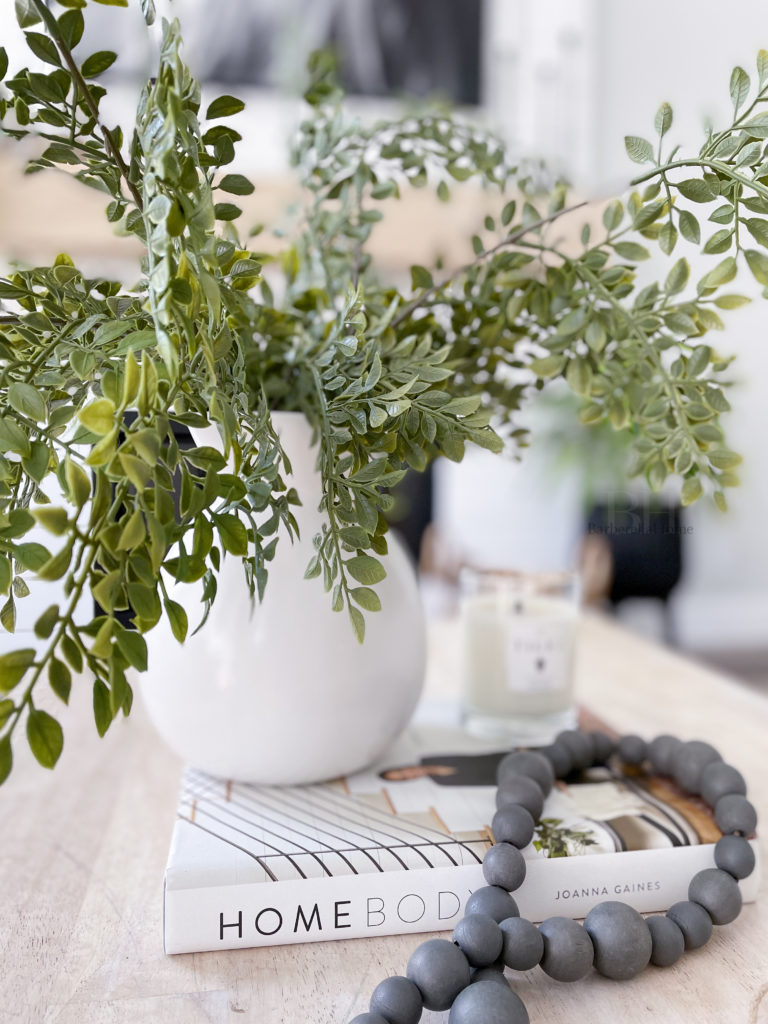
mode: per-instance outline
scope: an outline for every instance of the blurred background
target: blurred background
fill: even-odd
[[[337,48],[352,110],[365,119],[394,114],[426,97],[449,101],[464,116],[499,131],[518,155],[543,157],[571,179],[580,195],[599,201],[623,191],[633,171],[622,146],[624,134],[648,135],[659,103],[667,99],[675,107],[674,139],[697,149],[705,119],[729,118],[728,77],[734,63],[751,70],[758,47],[768,47],[768,28],[764,0],[733,0],[725,17],[717,0],[647,1],[641,6],[625,0],[331,0],[178,0],[158,7],[181,18],[188,59],[209,98],[228,90],[248,101],[237,126],[244,136],[233,168],[249,175],[258,188],[244,203],[249,223],[267,225],[260,246],[280,248],[272,234],[298,195],[287,160],[288,143],[301,115],[300,95],[307,53],[321,45]],[[768,686],[768,460],[765,454],[768,388],[768,306],[759,302],[728,314],[726,333],[710,342],[724,353],[737,353],[731,412],[724,419],[730,445],[744,455],[741,488],[729,493],[730,511],[724,516],[705,502],[681,513],[672,487],[650,502],[644,483],[626,479],[627,446],[611,432],[577,427],[577,401],[552,387],[520,417],[533,434],[520,462],[471,451],[460,466],[441,460],[429,475],[409,480],[398,501],[398,524],[421,567],[427,606],[435,615],[450,611],[455,600],[455,574],[461,563],[539,570],[581,563],[588,576],[591,601],[604,605],[631,625],[734,672],[747,681]],[[45,262],[64,250],[87,272],[96,269],[130,282],[137,276],[138,244],[116,236],[103,215],[104,198],[57,172],[21,177],[26,148],[0,137],[0,255],[3,264]],[[475,188],[455,188],[455,202],[447,208],[414,191],[392,207],[374,235],[373,251],[382,273],[405,278],[411,263],[457,265],[470,255],[469,237],[482,223],[489,198]],[[113,47],[121,58],[104,79],[111,91],[106,121],[130,126],[141,79],[151,73],[158,29],[148,32],[133,0],[129,11],[89,6],[83,52]],[[31,61],[7,3],[0,14],[0,43],[7,48],[12,69]],[[32,593],[27,617],[32,622],[51,598]]]

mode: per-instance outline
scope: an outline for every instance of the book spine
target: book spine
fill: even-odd
[[[454,867],[330,877],[319,879],[173,889],[166,884],[164,903],[164,947],[169,954],[410,933],[452,930],[462,915],[468,895],[485,883],[480,865]],[[513,894],[522,916],[537,922],[551,916],[582,918],[595,904],[608,900],[622,900],[641,912],[666,911],[673,903],[687,899],[689,881],[697,871],[714,865],[712,844],[682,848],[528,860],[526,881],[520,891]],[[755,900],[759,883],[757,871],[740,883],[744,901]]]

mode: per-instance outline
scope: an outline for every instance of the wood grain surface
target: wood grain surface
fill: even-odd
[[[401,973],[418,940],[404,936],[165,957],[162,951],[162,879],[175,808],[181,765],[155,737],[139,706],[129,721],[117,723],[104,740],[98,740],[90,715],[86,682],[63,717],[66,740],[63,758],[53,774],[41,769],[19,748],[14,775],[0,791],[0,1019],[4,1024],[210,1024],[249,1022],[256,1024],[344,1024],[365,1008],[372,989],[384,975]],[[578,677],[578,697],[619,729],[650,737],[662,731],[711,741],[743,772],[763,823],[768,823],[766,756],[768,744],[768,698],[633,635],[602,619],[592,616],[583,622]],[[533,1024],[614,1024],[618,1021],[675,1024],[768,1024],[768,910],[764,884],[760,902],[746,907],[737,921],[716,931],[710,943],[668,970],[650,968],[632,982],[614,983],[595,974],[576,984],[558,984],[538,969],[517,977],[514,987],[526,1003]],[[456,627],[450,622],[432,626],[428,695],[449,696],[458,693]],[[447,1015],[424,1012],[424,1024],[447,1020]]]

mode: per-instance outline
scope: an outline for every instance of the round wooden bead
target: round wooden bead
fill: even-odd
[[[544,941],[544,950],[540,965],[549,976],[558,981],[569,982],[578,980],[586,975],[593,965],[594,949],[591,939],[582,926],[573,920],[561,917],[550,917],[540,924],[539,929]]]
[[[377,986],[372,995],[370,1002],[371,1013],[378,1014],[391,1024],[418,1024],[422,1014],[423,1004],[421,994],[414,982],[405,977],[399,976],[393,976],[385,979]]]
[[[616,744],[613,738],[601,731],[592,731],[588,734],[591,738],[594,750],[594,759],[596,764],[606,765],[616,748]]]
[[[687,901],[681,901],[673,905],[667,912],[667,916],[682,930],[686,950],[696,949],[704,945],[710,939],[713,929],[712,921],[708,913],[700,904]]]
[[[470,980],[470,968],[467,959],[458,947],[448,940],[438,939],[430,939],[419,945],[409,959],[406,972],[407,976],[419,989],[425,1008],[432,1010],[444,1010],[449,1008],[460,991],[468,985]]]
[[[691,794],[698,794],[700,790],[701,776],[704,769],[711,762],[721,760],[721,756],[714,747],[703,741],[694,740],[682,744],[672,757],[672,772],[675,780],[682,789]]]
[[[505,842],[522,849],[529,845],[533,836],[535,825],[534,819],[530,812],[520,805],[513,804],[500,808],[494,815],[491,825],[491,830],[497,843]]]
[[[503,938],[502,958],[506,966],[518,971],[527,971],[538,965],[541,961],[544,951],[544,939],[538,928],[529,920],[518,917],[503,920],[499,925]]]
[[[484,914],[470,913],[457,923],[452,936],[453,940],[459,947],[472,967],[486,967],[496,962],[502,952],[503,942],[503,936],[498,924],[495,920]]]
[[[505,984],[503,987],[494,981],[481,981],[471,985],[459,994],[451,1009],[448,1024],[504,1024],[529,1024],[529,1016],[522,1000]]]
[[[515,845],[507,843],[498,843],[486,851],[482,866],[485,879],[488,884],[498,886],[508,891],[514,891],[522,885],[526,874],[526,863],[520,851]]]
[[[714,809],[715,822],[724,834],[739,833],[748,836],[754,832],[757,824],[757,815],[754,807],[744,796],[736,794],[728,794],[719,798]]]
[[[376,1013],[365,1012],[356,1016],[349,1024],[389,1024],[389,1022],[382,1016]]]
[[[639,736],[634,734],[628,734],[621,737],[618,744],[618,754],[624,762],[630,765],[639,765],[647,758],[647,746],[646,741]]]
[[[556,736],[555,742],[564,745],[571,756],[572,768],[578,770],[591,766],[594,760],[595,749],[591,736],[579,730],[564,730]]]
[[[564,778],[569,774],[572,769],[573,765],[571,754],[565,745],[556,742],[540,749],[540,753],[544,756],[551,762],[556,778]]]
[[[740,772],[733,767],[722,762],[711,762],[702,771],[700,783],[700,790],[702,798],[713,809],[720,797],[731,794],[746,795],[746,783]]]
[[[742,879],[748,877],[755,868],[755,854],[749,842],[744,837],[733,835],[724,835],[715,845],[714,857],[716,866],[732,875],[735,879]]]
[[[662,775],[671,775],[673,771],[672,764],[674,756],[682,745],[682,741],[677,737],[667,734],[663,734],[654,738],[648,746],[648,754],[653,770]]]
[[[473,892],[467,900],[465,908],[465,914],[479,914],[488,916],[498,923],[509,917],[519,916],[517,904],[507,891],[495,885],[481,887]]]
[[[497,808],[514,804],[519,805],[527,809],[534,819],[538,820],[543,810],[544,797],[541,789],[535,781],[529,777],[521,775],[507,776],[497,790],[496,797],[496,804]]]
[[[704,907],[715,925],[725,925],[736,919],[742,909],[742,896],[737,882],[728,872],[715,868],[709,868],[697,872],[689,884],[688,899]]]
[[[650,962],[656,966],[664,967],[671,966],[683,955],[685,948],[685,942],[682,930],[671,917],[654,915],[645,918],[645,922],[650,932],[652,940],[652,949]]]
[[[606,977],[616,980],[625,980],[635,977],[646,967],[651,957],[652,943],[651,934],[639,913],[627,904],[619,901],[606,901],[597,905],[588,913],[583,926],[594,946],[594,965],[597,971]]]
[[[504,966],[502,962],[501,966],[493,965],[475,970],[472,974],[471,984],[487,981],[494,983],[498,983],[506,987],[510,986],[504,974]]]
[[[541,753],[531,750],[514,751],[503,758],[497,769],[497,779],[500,785],[504,785],[505,779],[510,776],[521,775],[531,778],[538,784],[545,798],[549,793],[554,783],[554,771],[551,762]]]

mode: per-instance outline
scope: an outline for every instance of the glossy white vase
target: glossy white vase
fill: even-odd
[[[144,703],[157,730],[174,751],[195,766],[217,776],[264,784],[304,784],[354,772],[374,761],[408,723],[423,685],[426,652],[424,619],[414,570],[401,544],[390,538],[389,553],[383,560],[388,576],[378,587],[383,611],[366,615],[366,639],[362,646],[355,639],[346,611],[334,614],[320,580],[302,578],[313,553],[312,539],[323,523],[318,508],[322,490],[308,423],[301,413],[276,413],[272,418],[293,469],[288,485],[296,487],[303,505],[294,509],[302,538],[293,543],[282,534],[270,571],[264,601],[252,607],[239,558],[226,557],[218,577],[218,595],[204,628],[179,647],[164,620],[147,636],[150,668],[140,679]],[[191,630],[201,618],[200,584],[175,586],[172,596],[186,607]],[[221,447],[216,430],[197,442]]]

